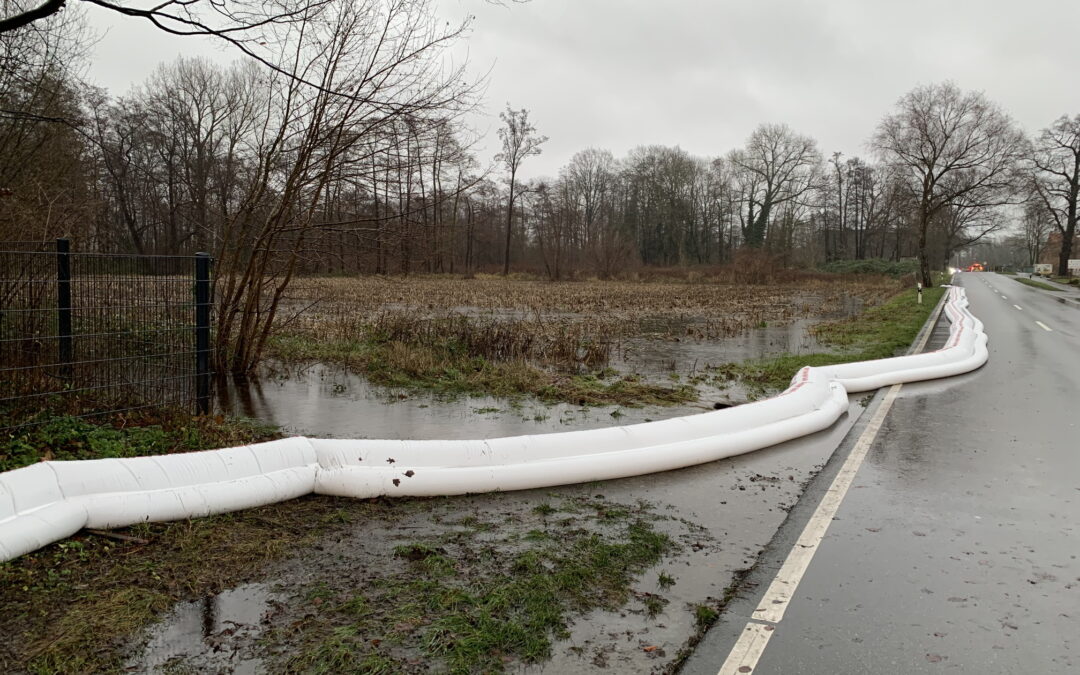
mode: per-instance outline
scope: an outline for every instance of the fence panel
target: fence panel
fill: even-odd
[[[103,254],[70,251],[67,240],[57,240],[55,247],[4,247],[23,250],[0,250],[0,414],[0,429],[32,422],[42,410],[85,416],[124,412],[155,407],[176,407],[206,414],[210,408],[211,321],[212,307],[209,255],[179,256]]]

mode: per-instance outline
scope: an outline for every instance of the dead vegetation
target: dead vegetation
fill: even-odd
[[[615,373],[606,367],[623,339],[641,336],[659,339],[717,340],[754,328],[785,323],[804,317],[834,317],[850,315],[866,306],[876,305],[899,291],[898,281],[882,278],[813,275],[767,285],[727,284],[714,277],[692,277],[650,281],[551,282],[490,276],[467,278],[438,276],[408,277],[305,278],[295,281],[268,354],[282,363],[317,361],[341,364],[365,375],[374,383],[404,389],[425,389],[447,394],[482,394],[502,397],[533,396],[543,401],[589,405],[611,403],[630,405],[679,403],[694,399],[692,388],[641,383],[634,373]]]

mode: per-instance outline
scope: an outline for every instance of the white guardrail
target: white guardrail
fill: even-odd
[[[803,367],[787,390],[773,398],[717,411],[654,422],[592,430],[463,441],[338,440],[296,437],[236,448],[160,456],[72,461],[46,461],[0,474],[0,561],[8,560],[74,534],[82,528],[114,528],[141,522],[175,520],[226,512],[287,500],[311,493],[354,497],[447,495],[515,490],[617,478],[682,468],[752,451],[828,428],[848,409],[847,394],[895,384],[950,376],[975,370],[988,359],[983,323],[969,313],[963,288],[950,288],[944,309],[952,325],[947,346],[934,352],[818,368]]]

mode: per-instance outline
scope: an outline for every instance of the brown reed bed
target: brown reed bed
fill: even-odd
[[[303,278],[293,285],[268,355],[283,362],[316,361],[341,363],[381,384],[456,393],[537,395],[544,400],[597,403],[679,402],[690,399],[685,387],[652,389],[637,399],[624,393],[644,384],[604,370],[622,339],[643,335],[661,338],[722,339],[764,325],[783,324],[802,317],[838,317],[882,302],[899,291],[900,283],[887,278],[815,277],[768,285],[742,285],[703,280],[550,282],[483,276],[475,278],[415,277]],[[606,391],[614,386],[622,394],[612,399]],[[591,390],[583,394],[582,377]]]

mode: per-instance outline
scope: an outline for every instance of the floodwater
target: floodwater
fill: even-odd
[[[466,518],[488,526],[499,542],[538,527],[536,506],[575,499],[628,507],[643,504],[658,518],[653,525],[677,542],[677,548],[634,581],[629,602],[617,610],[596,609],[570,619],[569,638],[555,642],[550,660],[540,664],[507,663],[508,673],[565,675],[595,672],[665,672],[697,632],[695,607],[700,604],[715,606],[741,571],[750,568],[801,494],[805,484],[820,469],[862,409],[853,400],[849,414],[827,430],[753,453],[674,471],[596,483],[428,500],[402,500],[401,509],[355,523],[348,528],[271,565],[260,577],[261,583],[247,584],[195,602],[179,604],[144,636],[127,669],[138,672],[280,672],[282,661],[299,648],[287,628],[318,612],[309,599],[309,588],[325,588],[348,593],[364,592],[374,579],[400,574],[401,561],[391,554],[395,547],[418,541],[435,541],[451,550],[450,537]],[[393,647],[395,657],[417,664],[406,672],[441,672],[441,664],[427,660],[417,643]],[[646,612],[645,598],[658,597],[666,603],[656,615]],[[676,580],[669,588],[659,582],[661,572]],[[583,519],[574,527],[590,527]]]
[[[151,672],[166,669],[181,663],[190,668],[209,667],[212,661],[214,671],[226,670],[237,675],[264,672],[262,660],[251,644],[252,639],[261,634],[264,624],[272,612],[273,602],[272,594],[265,584],[252,583],[243,585],[191,602],[178,603],[165,618],[151,629],[144,648],[125,665],[128,671]]]
[[[741,570],[750,568],[803,490],[862,409],[853,400],[851,413],[826,431],[754,453],[676,471],[593,484],[425,501],[420,512],[404,511],[390,520],[359,523],[344,535],[290,555],[260,576],[262,583],[247,584],[198,601],[179,604],[144,636],[127,667],[138,672],[264,672],[297,646],[268,639],[273,629],[301,619],[307,610],[301,589],[320,582],[362,588],[376,572],[390,573],[398,563],[386,552],[418,538],[439,538],[464,516],[526,531],[537,505],[561,498],[603,499],[629,505],[643,500],[668,518],[657,525],[677,542],[680,548],[635,581],[631,602],[617,611],[595,610],[572,620],[569,639],[558,642],[548,663],[532,665],[508,664],[511,673],[647,672],[667,669],[697,632],[695,607],[701,603],[715,605]],[[219,386],[221,409],[283,426],[288,432],[326,437],[407,439],[459,439],[553,432],[627,424],[703,412],[722,399],[739,402],[740,393],[701,384],[699,403],[667,407],[590,407],[477,397],[443,398],[373,386],[343,368],[320,364],[289,368],[271,365],[262,378]],[[784,353],[808,353],[820,348],[808,331],[811,321],[799,320],[783,325],[764,326],[725,340],[659,337],[663,330],[622,341],[610,365],[623,373],[635,373],[655,382],[683,381],[711,365]],[[661,596],[667,603],[655,617],[645,610],[644,597]],[[670,589],[658,584],[662,572],[677,579]]]
[[[699,402],[684,405],[635,407],[615,406],[583,407],[566,403],[548,404],[531,398],[513,402],[484,396],[447,397],[430,394],[399,391],[369,384],[366,379],[339,366],[323,364],[296,366],[270,364],[259,377],[219,383],[219,405],[222,411],[279,425],[289,433],[322,437],[404,439],[453,439],[484,438],[596,428],[677,417],[713,409],[714,403],[736,404],[745,401],[745,394],[735,387],[721,388],[698,384]],[[786,353],[811,353],[822,348],[809,332],[813,320],[801,319],[786,324],[757,327],[741,335],[721,340],[643,336],[621,340],[609,365],[623,374],[636,374],[650,382],[674,385],[719,364]]]

